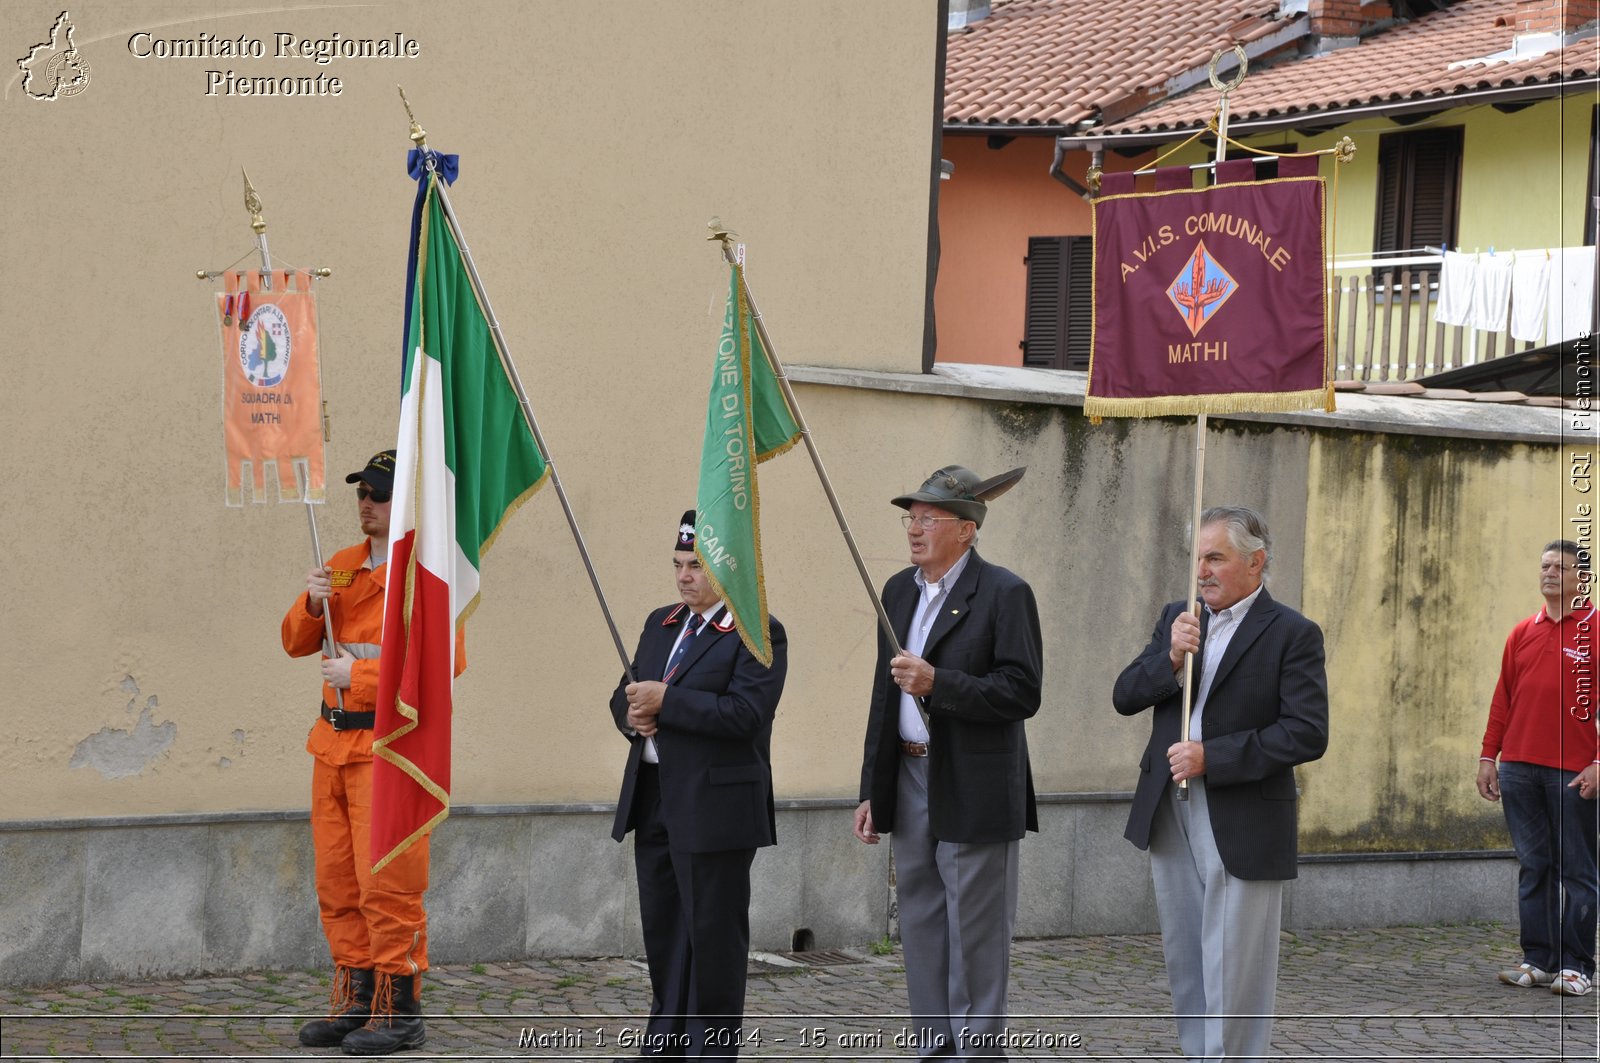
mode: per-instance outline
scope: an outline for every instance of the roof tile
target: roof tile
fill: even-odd
[[[1216,108],[1216,95],[1205,82],[1170,100],[1159,100],[1171,79],[1203,68],[1212,54],[1240,40],[1261,39],[1293,23],[1278,17],[1279,0],[1185,0],[1182,18],[1150,0],[1099,0],[1091,9],[1080,0],[996,0],[990,16],[948,36],[945,120],[951,126],[1025,125],[1066,128],[1099,118],[1101,107],[1127,114],[1117,103],[1155,97],[1159,101],[1124,119],[1114,119],[1102,131],[1127,133],[1190,129],[1209,121]],[[1452,5],[1363,39],[1359,44],[1316,56],[1290,57],[1254,66],[1229,101],[1233,121],[1393,101],[1428,100],[1476,90],[1546,84],[1596,75],[1600,60],[1596,40],[1529,59],[1496,58],[1513,48],[1516,0],[1460,0]]]
[[[1362,40],[1358,45],[1321,55],[1255,68],[1229,99],[1232,122],[1393,101],[1443,100],[1458,93],[1552,83],[1596,74],[1599,57],[1592,37],[1582,45],[1523,60],[1492,58],[1513,48],[1514,29],[1501,23],[1515,10],[1516,0],[1465,0]],[[1209,120],[1216,107],[1215,94],[1206,87],[1156,104],[1122,122],[1107,125],[1105,133],[1191,129]]]
[[[1013,92],[1029,91],[1038,104],[1028,112],[1029,123],[1068,127],[1095,116],[1099,102],[1158,87],[1216,52],[1232,45],[1228,30],[1270,19],[1278,10],[1278,0],[1185,0],[1183,18],[1145,0],[1100,0],[1091,8],[1079,0],[997,0],[988,17],[948,35],[945,119],[948,124],[996,125],[1021,121],[1007,106]]]

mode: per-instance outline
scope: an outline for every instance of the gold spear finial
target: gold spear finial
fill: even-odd
[[[251,216],[251,226],[254,232],[260,235],[266,231],[267,226],[263,216],[263,204],[258,194],[251,183],[246,170],[241,166],[244,182],[244,202],[246,210]]]
[[[722,245],[724,252],[731,260],[734,254],[733,240],[739,234],[723,228],[720,218],[714,217],[706,224],[711,233],[706,239],[713,241],[719,241]]]
[[[410,122],[410,138],[419,150],[426,150],[426,133],[416,120],[403,88],[397,85],[398,90]]]

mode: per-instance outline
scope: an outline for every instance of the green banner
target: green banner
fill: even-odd
[[[801,434],[753,323],[741,267],[734,265],[710,390],[696,508],[696,553],[713,586],[728,606],[744,644],[757,659],[770,667],[772,654],[760,543],[759,501],[756,466],[794,446]]]

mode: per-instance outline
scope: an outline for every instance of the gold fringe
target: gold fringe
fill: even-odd
[[[1334,357],[1332,299],[1334,221],[1330,219],[1326,180],[1317,175],[1297,178],[1277,178],[1256,184],[1305,181],[1321,182],[1324,186],[1321,225],[1324,252],[1321,267],[1323,287],[1323,386],[1311,391],[1156,396],[1145,398],[1109,398],[1092,395],[1098,322],[1098,314],[1091,317],[1090,361],[1084,411],[1093,427],[1102,424],[1105,417],[1140,417],[1257,412],[1291,412],[1316,409],[1336,413],[1334,378],[1331,362]],[[1237,145],[1261,155],[1298,156],[1332,154],[1335,148],[1295,153],[1266,152]],[[1162,195],[1194,193],[1190,188],[1156,193],[1127,193],[1127,197],[1151,198]],[[1097,289],[1098,256],[1093,256],[1091,266],[1091,292]],[[1091,239],[1098,241],[1098,211],[1091,210]],[[1332,193],[1335,213],[1338,191],[1338,170],[1335,166]]]
[[[786,453],[800,442],[803,434],[797,431],[793,437],[780,445],[765,452],[757,454],[755,463],[759,464]]]
[[[1237,393],[1155,396],[1144,398],[1113,398],[1085,396],[1084,412],[1095,425],[1104,417],[1146,417],[1257,412],[1287,412],[1328,408],[1332,385],[1324,385],[1315,389],[1289,392]]]

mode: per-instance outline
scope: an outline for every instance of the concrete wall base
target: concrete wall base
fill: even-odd
[[[307,816],[301,811],[0,824],[0,985],[30,985],[270,968],[321,968],[329,962],[317,917]],[[458,808],[434,834],[429,909],[431,960],[440,964],[560,955],[632,955],[642,952],[630,846],[609,840],[611,809],[599,805]],[[779,846],[758,852],[753,871],[752,948],[765,951],[790,951],[803,931],[816,949],[866,944],[890,933],[889,845],[862,846],[850,835],[851,800],[799,800],[779,806]],[[1146,856],[1121,839],[1129,795],[1049,795],[1041,799],[1041,832],[1023,841],[1018,937],[1149,933],[1158,929]],[[1306,857],[1284,905],[1286,929],[1515,919],[1515,863],[1509,853]]]

